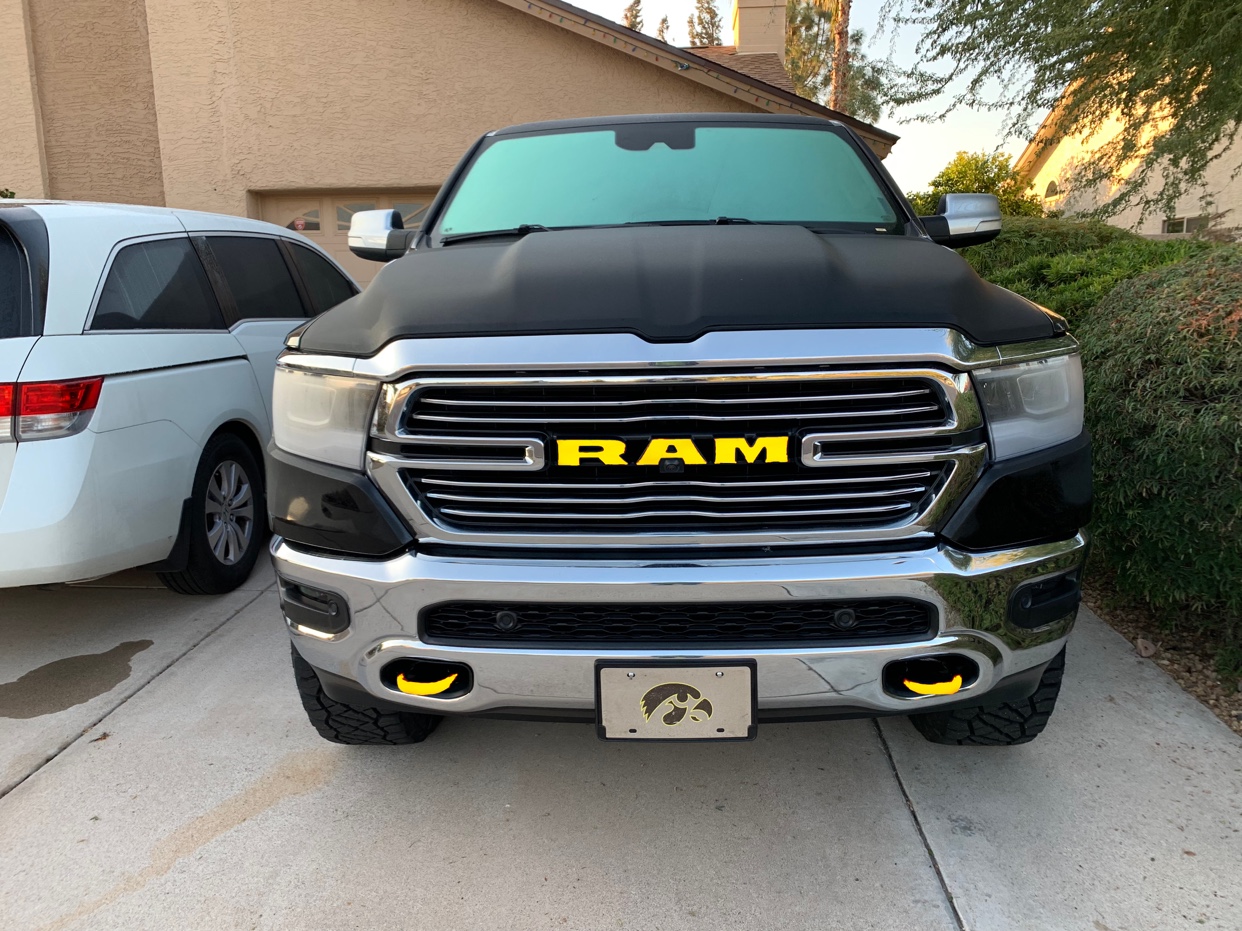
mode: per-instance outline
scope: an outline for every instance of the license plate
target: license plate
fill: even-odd
[[[597,730],[602,739],[661,740],[742,740],[755,738],[757,690],[754,661],[708,665],[598,663],[596,669]]]

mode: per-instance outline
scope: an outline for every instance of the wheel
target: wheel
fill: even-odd
[[[160,580],[171,590],[186,595],[213,595],[232,591],[246,581],[254,567],[266,536],[266,510],[262,470],[248,446],[237,436],[225,433],[212,437],[204,450],[197,469],[191,493],[188,556],[185,570],[157,573]]]
[[[392,713],[373,708],[358,707],[335,700],[326,695],[313,668],[291,644],[292,665],[302,704],[310,721],[322,738],[336,743],[352,745],[398,745],[420,743],[432,733],[441,721],[441,716],[417,713]]]
[[[911,722],[926,739],[934,743],[962,745],[1011,746],[1030,742],[1043,731],[1055,707],[1064,673],[1065,653],[1063,648],[1044,670],[1038,688],[1029,698],[1023,701],[909,715]]]

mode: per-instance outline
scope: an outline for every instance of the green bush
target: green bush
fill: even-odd
[[[1242,676],[1242,293],[1242,248],[1217,246],[1203,241],[1152,241],[1102,223],[1049,219],[1005,218],[1003,234],[994,241],[962,252],[982,276],[1067,316],[1082,346],[1087,382],[1087,424],[1094,437],[1096,506],[1093,528],[1097,557],[1115,573],[1119,592],[1148,602],[1171,628],[1183,617],[1196,620],[1220,640],[1218,667],[1223,676]]]
[[[963,255],[985,279],[1023,295],[1072,319],[1096,304],[1119,284],[1149,269],[1172,264],[1211,249],[1211,244],[1197,240],[1153,241],[1102,223],[1016,217],[1004,219],[1002,234],[993,242],[963,250]]]
[[[1076,321],[1075,333],[1082,344],[1087,381],[1087,419],[1094,438],[1096,488],[1095,541],[1102,557],[1116,573],[1120,590],[1139,596],[1168,616],[1187,609],[1226,644],[1237,642],[1242,611],[1242,247],[1219,247],[1185,262],[1151,271],[1124,282]],[[1237,647],[1224,647],[1222,659]]]

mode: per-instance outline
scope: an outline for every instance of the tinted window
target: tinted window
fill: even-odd
[[[527,223],[562,228],[669,222],[714,222],[718,217],[743,218],[756,222],[791,223],[831,227],[842,225],[867,232],[899,232],[898,215],[884,188],[846,138],[832,130],[770,126],[700,126],[671,122],[529,135],[489,137],[460,182],[439,224],[439,235],[514,228]]]
[[[223,277],[235,300],[238,319],[265,318],[301,318],[306,315],[298,292],[277,243],[269,238],[211,236],[208,240]]]
[[[316,313],[321,313],[354,295],[355,290],[350,281],[320,255],[307,248],[291,244],[294,257],[315,306]]]
[[[188,238],[176,238],[140,243],[124,247],[117,255],[110,270],[91,325],[91,330],[152,329],[223,329],[223,318],[205,272]]]
[[[14,337],[22,334],[23,295],[28,286],[25,264],[25,256],[15,240],[4,227],[0,227],[0,338]]]

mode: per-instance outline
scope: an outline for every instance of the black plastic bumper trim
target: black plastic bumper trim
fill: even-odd
[[[267,501],[273,532],[297,547],[336,554],[372,558],[389,557],[407,548],[414,542],[411,533],[370,480],[362,473],[294,456],[269,444]]]
[[[956,547],[970,551],[1004,549],[1072,538],[1089,523],[1092,506],[1092,467],[1090,434],[1085,430],[1075,440],[1031,454],[990,464],[981,478],[941,531],[941,535]]]

